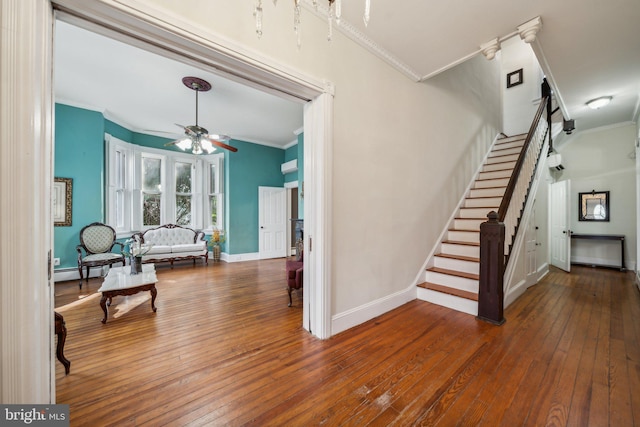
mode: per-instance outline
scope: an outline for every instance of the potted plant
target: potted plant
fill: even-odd
[[[225,240],[224,231],[215,228],[212,234],[208,245],[211,249],[213,261],[220,261],[221,245]]]

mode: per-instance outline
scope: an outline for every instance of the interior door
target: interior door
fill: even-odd
[[[535,205],[534,207],[527,227],[526,236],[526,242],[525,246],[526,252],[526,285],[527,287],[531,286],[537,282],[537,249],[538,245],[537,236],[537,229],[535,217]]]
[[[260,259],[276,258],[286,257],[286,238],[287,234],[286,201],[286,189],[278,187],[259,187],[259,255]]]
[[[570,180],[565,180],[556,183],[552,183],[550,187],[550,219],[551,241],[551,264],[565,271],[570,272],[571,235],[570,224]]]

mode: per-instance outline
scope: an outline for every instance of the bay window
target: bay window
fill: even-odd
[[[171,223],[196,229],[210,230],[215,227],[222,228],[223,220],[223,191],[222,176],[223,154],[199,156],[141,146],[125,142],[106,134],[106,184],[106,222],[115,228],[119,237],[128,237],[134,232],[161,225]]]

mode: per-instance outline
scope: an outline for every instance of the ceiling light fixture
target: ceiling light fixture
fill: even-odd
[[[603,96],[589,101],[585,104],[588,106],[592,109],[598,109],[607,105],[611,102],[612,98],[611,96]]]
[[[331,41],[333,33],[333,24],[334,18],[337,25],[339,26],[342,12],[342,0],[311,0],[313,6],[317,12],[319,2],[324,1],[328,2],[328,8],[327,12],[328,18],[328,40]],[[297,37],[297,46],[301,47],[301,29],[300,25],[301,21],[300,17],[301,13],[301,2],[305,0],[294,0],[294,31]],[[254,16],[256,21],[256,32],[259,38],[262,36],[262,21],[263,15],[262,0],[255,0]],[[365,0],[365,8],[363,18],[365,26],[368,26],[370,18],[370,0]],[[278,0],[273,0],[275,6]]]
[[[182,83],[188,88],[196,92],[195,105],[195,125],[184,126],[176,123],[176,125],[182,128],[185,132],[185,137],[165,144],[165,146],[173,145],[185,151],[190,149],[193,154],[197,155],[205,153],[210,154],[216,150],[217,146],[233,152],[237,152],[237,148],[224,144],[230,139],[227,135],[209,134],[208,130],[198,125],[198,93],[211,90],[211,84],[204,80],[197,77],[189,77],[182,78]]]

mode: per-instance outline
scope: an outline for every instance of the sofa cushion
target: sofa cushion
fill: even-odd
[[[151,247],[151,248],[146,254],[146,255],[159,254],[167,254],[171,253],[171,246],[165,245],[155,245]]]
[[[171,252],[174,253],[180,253],[194,251],[200,251],[205,250],[206,246],[205,242],[194,243],[188,244],[180,244],[172,245],[171,248]]]

